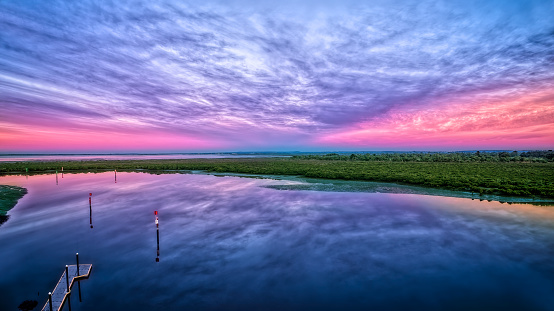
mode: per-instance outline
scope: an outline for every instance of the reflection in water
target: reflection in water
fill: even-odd
[[[0,227],[0,253],[11,255],[2,257],[0,288],[6,309],[15,309],[30,290],[50,290],[59,263],[71,260],[65,256],[75,250],[92,254],[92,263],[98,268],[87,283],[87,299],[73,308],[80,310],[282,310],[470,310],[551,310],[554,303],[554,208],[407,194],[332,192],[277,190],[264,187],[292,182],[271,180],[199,175],[122,173],[124,177],[115,186],[108,172],[99,174],[70,174],[58,188],[51,183],[51,175],[30,176],[27,182],[23,176],[0,177],[0,183],[24,186],[30,191],[11,212],[10,220]],[[151,265],[152,246],[155,242],[159,251],[159,223],[155,238],[152,232],[152,209],[164,214],[164,261]],[[95,193],[96,231],[86,228],[86,211],[79,208],[85,188]]]
[[[91,230],[93,228],[92,219],[92,208],[91,199],[92,193],[89,193],[89,221]]]
[[[117,183],[117,170],[114,170],[114,183]]]
[[[160,251],[159,244],[159,226],[158,215],[158,211],[155,211],[155,222],[156,226],[157,242],[157,253],[156,262],[159,262]]]

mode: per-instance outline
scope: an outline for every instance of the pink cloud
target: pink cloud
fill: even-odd
[[[551,149],[554,144],[554,117],[553,92],[549,90],[533,92],[524,96],[516,94],[486,98],[476,95],[467,95],[461,98],[447,98],[416,109],[394,109],[380,119],[353,125],[349,128],[325,135],[316,140],[317,144],[340,147],[354,147],[378,149],[388,148],[409,150],[440,149]]]

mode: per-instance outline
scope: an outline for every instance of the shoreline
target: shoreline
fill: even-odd
[[[209,175],[217,177],[232,177],[245,178],[278,180],[298,182],[298,184],[290,184],[263,186],[262,187],[278,190],[342,192],[353,192],[403,194],[410,194],[430,196],[437,196],[457,198],[462,198],[474,200],[512,204],[527,204],[541,206],[554,206],[554,198],[512,196],[489,194],[478,194],[464,191],[427,187],[418,185],[400,184],[401,183],[335,179],[313,178],[296,175],[245,174],[240,173],[211,172],[203,170],[145,170],[139,169],[137,170],[117,171],[120,173],[139,173],[156,175],[167,174],[192,174]],[[64,171],[65,174],[100,174],[114,172],[111,170],[77,171]],[[42,171],[28,174],[15,173],[1,175],[4,176],[11,176],[55,175],[55,171]]]
[[[379,193],[402,194],[408,194],[462,198],[489,202],[494,201],[504,204],[527,204],[541,206],[554,206],[554,198],[522,197],[513,197],[498,195],[480,195],[473,193],[456,190],[452,190],[388,182],[383,182],[352,180],[327,179],[319,178],[310,178],[302,176],[249,174],[231,173],[213,173],[202,171],[189,171],[185,173],[197,174],[204,174],[221,177],[227,176],[231,177],[250,178],[297,181],[301,184],[287,185],[280,185],[262,186],[262,187],[279,190],[308,191],[352,192]],[[143,170],[142,173],[150,173]],[[184,173],[186,172],[175,172],[178,173]]]
[[[0,185],[0,226],[9,219],[9,215],[6,213],[18,204],[16,203],[27,193],[27,189],[21,187],[5,185]]]
[[[331,180],[382,182],[395,184],[469,193],[476,196],[500,196],[530,198],[554,199],[554,163],[519,163],[509,162],[505,163],[489,162],[480,163],[409,162],[311,160],[284,158],[262,158],[234,159],[224,158],[218,159],[140,160],[71,161],[0,163],[0,175],[45,173],[58,171],[66,173],[99,172],[114,170],[161,173],[176,171],[205,171],[209,173],[218,173],[295,176]]]

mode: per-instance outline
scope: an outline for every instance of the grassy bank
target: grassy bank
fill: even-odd
[[[27,193],[27,190],[24,188],[13,186],[0,185],[0,226],[3,222],[7,221],[8,217],[7,212],[16,205],[17,201]]]
[[[152,170],[204,170],[216,172],[287,175],[299,175],[318,178],[390,182],[488,194],[498,194],[516,196],[537,196],[554,198],[554,163],[502,162],[405,162],[383,161],[352,161],[281,158],[249,158],[245,159],[201,159],[155,160],[87,161],[0,163],[0,173],[25,173],[27,168],[30,173],[35,172],[61,170],[62,165],[65,171],[96,171],[109,170],[130,171],[139,169]]]

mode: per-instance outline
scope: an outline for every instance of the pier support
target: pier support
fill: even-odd
[[[90,275],[92,268],[92,264],[80,264],[77,272],[77,265],[67,265],[65,270],[59,280],[53,292],[49,292],[49,296],[47,302],[42,309],[42,311],[60,311],[63,307],[67,299],[69,309],[70,307],[70,291],[74,283],[79,281],[83,279],[87,279]]]

